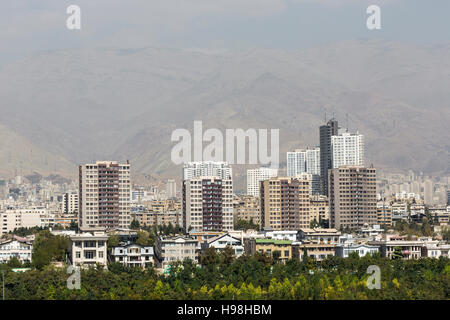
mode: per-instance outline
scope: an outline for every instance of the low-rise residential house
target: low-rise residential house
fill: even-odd
[[[437,206],[429,208],[430,214],[433,218],[435,222],[437,222],[441,225],[447,225],[449,224],[450,216],[450,206]]]
[[[194,263],[198,263],[198,242],[196,238],[192,237],[178,236],[166,238],[160,237],[155,238],[155,262],[158,267],[166,268],[169,265],[177,261],[182,261],[185,259],[191,259]]]
[[[346,258],[353,252],[357,253],[361,258],[367,254],[373,255],[381,250],[379,250],[379,246],[377,246],[367,244],[367,240],[363,238],[354,238],[352,234],[344,234],[339,237],[339,242],[335,248],[335,256],[342,257]]]
[[[262,234],[263,232],[265,238],[269,238],[279,240],[288,240],[293,241],[293,242],[298,240],[298,231],[284,230],[269,230],[267,231],[262,231]]]
[[[374,241],[369,241],[368,244],[376,246],[380,246],[380,252],[382,257],[386,257],[392,259],[395,254],[401,252],[402,259],[418,259],[422,257],[422,249],[425,242],[418,240],[406,240],[404,236],[390,235],[385,239]]]
[[[331,228],[301,228],[299,231],[299,235],[298,239],[303,242],[304,241],[308,241],[313,243],[324,244],[336,244],[338,243],[341,232],[335,229]]]
[[[108,236],[114,236],[118,238],[118,240],[119,244],[124,245],[134,243],[136,242],[139,236],[137,231],[126,228],[112,228],[114,229],[109,229],[107,232]]]
[[[431,238],[420,238],[419,240],[423,241],[422,253],[422,257],[434,258],[438,258],[442,256],[445,257],[449,257],[450,244],[444,241],[434,240]]]
[[[263,238],[265,237],[264,234],[255,230],[250,230],[252,229],[244,231],[245,230],[232,230],[227,232],[230,236],[241,239],[242,243],[244,242],[244,239],[251,238]]]
[[[69,236],[69,258],[72,265],[83,267],[95,266],[98,264],[104,266],[106,269],[107,263],[107,244],[108,236],[105,232],[99,231],[93,231],[91,232],[86,232]]]
[[[373,256],[374,254],[379,252],[379,246],[364,244],[352,243],[348,243],[346,244],[338,244],[335,248],[335,255],[339,257],[348,258],[350,254],[354,252],[358,254],[360,256],[358,257],[363,257],[369,254]]]
[[[271,257],[278,257],[279,262],[285,263],[287,261],[292,258],[292,241],[288,240],[281,240],[261,238],[253,239],[249,238],[244,240],[245,252],[251,255],[255,254],[257,252],[261,253],[265,253]]]
[[[299,238],[300,242],[293,243],[293,257],[296,259],[302,260],[305,253],[310,257],[318,261],[322,260],[329,256],[335,256],[335,247],[339,242],[339,238],[341,233],[335,229],[315,228],[303,228],[299,230]]]
[[[417,223],[421,223],[424,217],[426,217],[425,209],[425,205],[423,204],[410,204],[410,216],[411,220]]]
[[[220,235],[226,234],[228,232],[218,231],[202,231],[192,230],[190,231],[189,232],[189,236],[197,239],[198,243],[203,243],[203,242],[216,237]]]
[[[111,259],[112,261],[121,263],[126,266],[138,266],[144,268],[154,265],[154,252],[153,247],[149,246],[143,246],[135,243],[133,244],[129,244],[112,248]]]
[[[391,205],[392,209],[392,219],[393,221],[404,220],[408,219],[409,214],[408,211],[408,204],[403,202],[396,202]]]
[[[378,236],[384,233],[386,231],[379,226],[381,225],[373,225],[372,227],[368,226],[366,226],[357,232],[363,237],[368,238],[373,238]]]
[[[216,251],[222,251],[226,246],[230,246],[234,251],[235,252],[235,256],[237,257],[241,256],[244,252],[244,248],[241,239],[230,236],[232,235],[227,234],[223,234],[218,236],[214,238],[211,238],[201,243],[201,249],[203,253],[207,248],[212,247],[216,249]]]
[[[0,242],[0,263],[4,263],[8,262],[12,258],[16,258],[22,263],[30,262],[31,264],[32,258],[33,244],[29,239],[16,236],[12,236],[11,238]]]

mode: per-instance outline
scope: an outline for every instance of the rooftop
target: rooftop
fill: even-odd
[[[264,239],[255,239],[256,243],[257,244],[261,244],[265,243],[270,244],[283,245],[287,244],[288,245],[292,244],[292,241],[288,240],[284,240],[268,239],[262,238]]]

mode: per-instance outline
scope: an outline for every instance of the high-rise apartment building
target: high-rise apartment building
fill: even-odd
[[[124,228],[128,228],[131,222],[130,214],[131,200],[130,163],[120,164],[115,161],[98,161],[94,164],[85,164],[79,166],[79,227],[86,229],[90,228],[103,227],[108,229],[117,227]]]
[[[370,225],[377,224],[377,207],[376,184],[376,169],[372,167],[354,166],[343,166],[329,170],[330,216],[330,227],[339,229],[341,228],[360,229],[366,224]]]
[[[247,170],[247,195],[255,196],[259,196],[259,187],[260,181],[261,181],[277,176],[278,172],[278,169],[270,168],[265,168],[261,167],[261,168]]]
[[[287,173],[288,177],[294,177],[298,174],[304,172],[317,175],[320,175],[320,148],[316,148],[312,149],[298,149],[291,152],[287,152]]]
[[[433,204],[434,192],[434,187],[433,182],[431,179],[427,179],[424,183],[424,201],[425,205],[431,205]]]
[[[78,192],[76,191],[70,191],[63,194],[61,204],[61,212],[65,214],[69,214],[78,213],[79,207]]]
[[[331,141],[331,137],[338,134],[338,123],[335,119],[331,119],[326,124],[319,127],[320,136],[320,190],[321,194],[328,196],[328,170],[332,168],[332,160]]]
[[[215,176],[224,179],[232,179],[232,169],[230,165],[226,162],[203,161],[199,162],[188,162],[184,164],[182,171],[182,179],[186,180],[199,177],[208,176]]]
[[[196,231],[226,231],[233,230],[233,188],[231,179],[223,179],[219,177],[198,177],[183,181],[183,225],[186,231],[192,229]]]
[[[391,226],[392,224],[392,206],[385,202],[385,201],[381,201],[377,203],[377,224],[382,225]]]
[[[305,227],[309,227],[310,223],[310,181],[298,178],[286,177],[274,177],[260,182],[261,219],[261,224],[262,228],[272,228],[275,230],[297,230]]]
[[[168,199],[176,198],[176,192],[177,194],[176,185],[176,181],[172,179],[170,179],[167,181],[166,190],[166,195]]]
[[[341,166],[351,165],[360,166],[364,165],[364,136],[358,133],[354,134],[352,133],[344,132],[337,135],[331,136],[332,168],[338,168]]]
[[[308,180],[310,183],[310,194],[313,195],[320,194],[320,176],[315,174],[312,174],[304,172],[296,175],[295,178],[298,178],[304,180]]]

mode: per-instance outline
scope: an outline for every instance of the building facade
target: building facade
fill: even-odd
[[[392,207],[388,204],[382,201],[377,203],[377,224],[382,225],[391,226],[392,224]]]
[[[17,228],[47,227],[54,225],[49,225],[49,219],[51,220],[52,215],[48,212],[48,210],[42,207],[28,207],[30,208],[14,209],[8,209],[1,212],[0,210],[0,234],[6,234],[13,231]]]
[[[70,191],[63,194],[61,204],[61,212],[65,214],[74,214],[78,213],[79,208],[78,191]]]
[[[154,264],[153,257],[154,259],[154,252],[153,247],[149,246],[144,246],[135,243],[129,244],[122,246],[113,247],[111,255],[112,261],[121,263],[123,265],[132,267],[134,266],[138,266],[145,269],[145,268]]]
[[[338,168],[342,166],[364,166],[364,136],[358,133],[354,134],[352,133],[344,132],[337,135],[331,137],[332,168]]]
[[[319,147],[312,149],[298,149],[291,152],[287,152],[287,177],[294,177],[299,174],[304,172],[316,175],[320,175],[320,148]]]
[[[305,255],[316,260],[317,261],[321,261],[325,259],[330,256],[335,256],[335,247],[339,242],[339,238],[341,233],[335,229],[315,228],[314,229],[308,228],[303,228],[299,230],[298,237],[300,241],[293,245],[293,257],[296,259],[303,260]]]
[[[261,167],[263,168],[251,169],[247,170],[247,195],[255,196],[259,196],[259,189],[260,181],[263,181],[268,179],[272,177],[276,177],[278,173],[278,169],[269,168],[265,168]]]
[[[183,165],[182,174],[182,180],[187,180],[204,176],[214,176],[218,177],[222,179],[232,179],[232,169],[230,165],[226,162],[202,161],[198,162],[188,162]]]
[[[211,238],[201,243],[201,249],[203,253],[207,248],[213,247],[218,252],[222,251],[228,246],[233,250],[236,258],[244,254],[244,247],[241,239],[236,238],[228,234],[223,234],[213,238]]]
[[[261,212],[261,222],[262,228],[271,228],[274,230],[297,230],[303,227],[309,227],[310,223],[310,181],[287,177],[275,177],[261,182],[260,190]]]
[[[177,194],[176,181],[172,179],[170,179],[167,181],[166,188],[166,195],[168,199],[171,199],[176,198]]]
[[[28,239],[14,236],[12,238],[0,241],[0,263],[6,263],[12,258],[17,258],[21,263],[32,262],[32,258],[33,246],[32,242]]]
[[[377,210],[376,205],[377,201],[376,190],[376,169],[372,167],[352,166],[343,166],[329,171],[330,214],[330,226],[338,229],[342,228],[357,229],[361,229],[366,224],[370,225],[377,224]]]
[[[104,266],[106,269],[107,263],[107,244],[108,236],[105,232],[99,231],[92,231],[69,236],[69,255],[72,265],[83,267],[93,267],[98,264]]]
[[[234,221],[243,220],[247,221],[252,222],[260,227],[261,227],[261,216],[260,201],[259,197],[251,196],[241,196],[234,200],[233,208],[234,212]]]
[[[217,177],[199,177],[183,181],[183,225],[186,231],[193,229],[197,231],[224,231],[233,230],[233,187],[231,179],[224,179]]]
[[[309,220],[318,222],[323,221],[323,222],[328,221],[329,224],[330,213],[330,209],[329,204],[328,197],[321,195],[312,195],[310,198],[310,216]]]
[[[120,164],[114,161],[98,161],[94,164],[79,165],[79,227],[84,229],[89,228],[104,227],[108,229],[117,227],[126,228],[130,227],[131,219],[130,215],[131,201],[130,163]]]
[[[256,239],[245,239],[244,242],[245,252],[251,255],[253,255],[257,252],[265,254],[272,258],[276,259],[281,263],[285,263],[292,258],[292,241],[288,240],[267,239],[263,238],[258,238]]]
[[[182,261],[185,259],[190,259],[196,263],[198,263],[198,243],[197,239],[189,237],[184,237],[179,236],[175,237],[167,238],[160,237],[156,237],[155,242],[155,254],[156,262],[158,267],[165,268],[169,265],[177,261]]]
[[[331,137],[338,134],[338,121],[331,119],[324,125],[320,126],[319,130],[320,136],[320,191],[322,195],[328,196],[328,170],[332,168],[332,156],[331,141]]]

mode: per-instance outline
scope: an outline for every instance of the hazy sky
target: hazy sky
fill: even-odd
[[[432,44],[441,43],[450,43],[450,0],[223,0],[3,0],[0,4],[0,63],[23,57],[36,51],[69,48],[110,46],[119,47],[136,47],[155,46],[170,47],[239,48],[257,47],[289,49],[300,48],[335,41],[376,37],[383,39]],[[82,12],[82,30],[71,31],[66,28],[66,8],[72,4],[80,5]],[[366,27],[366,9],[371,3],[381,6],[382,30],[369,31]]]

